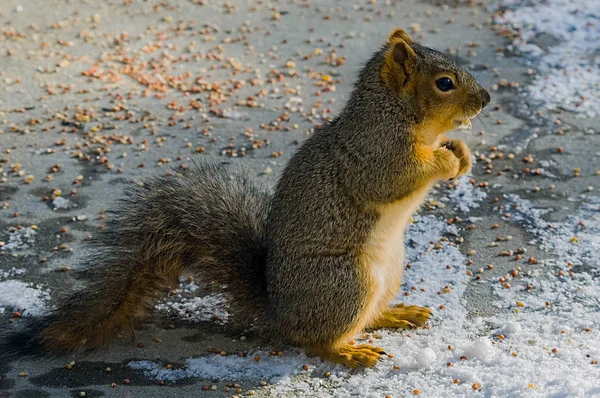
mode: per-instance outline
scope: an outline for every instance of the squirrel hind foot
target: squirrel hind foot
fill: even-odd
[[[409,329],[424,325],[429,320],[432,315],[432,311],[428,308],[414,305],[410,305],[398,304],[386,310],[374,321],[372,325],[369,325],[369,329],[390,328]]]
[[[366,367],[373,367],[379,361],[381,356],[386,354],[384,349],[366,344],[356,345],[345,344],[337,348],[312,347],[311,351],[323,359],[335,363],[339,363],[351,368]]]

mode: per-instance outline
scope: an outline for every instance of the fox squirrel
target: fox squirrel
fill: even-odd
[[[93,239],[94,252],[83,275],[87,288],[73,294],[60,308],[43,320],[31,342],[54,354],[98,347],[116,336],[131,334],[135,326],[151,311],[156,298],[178,285],[178,277],[185,272],[194,272],[220,284],[231,297],[231,311],[243,320],[263,323],[278,336],[330,361],[352,367],[373,366],[384,352],[380,347],[350,344],[353,337],[366,328],[407,328],[423,325],[432,314],[428,308],[404,305],[388,306],[401,284],[404,250],[402,241],[406,224],[436,181],[456,178],[471,169],[471,153],[460,139],[447,139],[444,134],[477,115],[491,98],[469,73],[444,54],[416,43],[403,29],[395,29],[385,44],[365,65],[346,106],[336,118],[306,141],[288,163],[272,195],[242,174],[231,179],[222,166],[214,162],[193,160],[185,170],[177,169],[169,176],[158,176],[126,189],[126,195],[103,230]]]

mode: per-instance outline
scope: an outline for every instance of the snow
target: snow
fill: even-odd
[[[223,111],[222,115],[224,118],[235,119],[235,120],[240,119],[248,119],[248,113],[246,112],[233,111],[229,110],[224,110],[226,111]]]
[[[60,196],[58,196],[53,200],[52,205],[53,205],[55,210],[58,209],[69,209],[71,205],[70,200],[64,198]]]
[[[222,294],[213,294],[202,296],[191,296],[201,288],[193,282],[186,283],[182,282],[179,289],[176,290],[174,295],[156,304],[155,308],[159,311],[175,317],[181,320],[192,322],[215,321],[222,324],[227,322],[229,315],[227,308],[226,297]]]
[[[27,228],[15,229],[13,230],[12,228],[8,230],[9,234],[9,238],[7,243],[4,246],[0,247],[0,250],[5,250],[16,251],[26,249],[34,243],[34,237],[37,233],[34,228],[26,227]]]
[[[548,213],[552,209],[537,209],[531,201],[522,199],[516,195],[507,195],[509,212],[511,216],[511,220],[525,225],[535,237],[543,250],[552,251],[556,258],[553,262],[560,264],[562,270],[567,270],[567,262],[572,261],[575,272],[581,265],[593,272],[600,272],[600,197],[590,197],[585,200],[577,211],[563,222],[548,222],[543,219],[544,214]]]
[[[19,268],[13,267],[11,269],[7,270],[0,270],[0,279],[6,279],[11,278],[15,276],[19,276],[25,273],[27,271],[23,268]]]
[[[428,367],[435,363],[437,356],[434,350],[428,347],[425,347],[417,354],[416,359],[416,365],[421,368]],[[400,364],[399,360],[397,364]]]
[[[9,308],[13,311],[20,311],[23,316],[37,316],[42,315],[45,311],[45,303],[49,298],[49,294],[31,283],[27,283],[17,280],[7,280],[5,281],[0,281],[0,313],[4,312]]]
[[[512,336],[520,334],[523,330],[520,324],[516,322],[508,322],[504,327],[502,330],[502,333],[507,336]]]
[[[600,114],[600,98],[598,94],[600,87],[600,74],[597,69],[600,62],[600,9],[597,0],[538,0],[530,1],[500,0],[498,6],[510,8],[497,17],[495,22],[515,31],[519,30],[520,36],[512,44],[528,57],[540,73],[528,89],[528,94],[532,99],[542,101],[548,109],[560,108],[591,117]],[[558,43],[543,49],[532,42],[542,34],[558,39]]]
[[[487,197],[487,193],[483,190],[479,189],[469,182],[471,176],[465,175],[458,179],[455,186],[446,197],[442,198],[443,201],[449,201],[456,209],[466,213],[472,209],[477,208],[481,205],[478,203]]]
[[[174,381],[184,378],[199,377],[213,379],[240,380],[248,375],[250,367],[253,377],[273,383],[280,383],[288,381],[290,376],[300,373],[304,369],[296,364],[303,359],[308,363],[312,361],[303,354],[297,352],[293,361],[289,361],[286,357],[271,354],[265,351],[258,351],[245,358],[237,356],[226,357],[218,355],[188,359],[184,368],[176,369],[166,369],[151,361],[133,361],[128,364],[133,369],[143,370],[146,376],[160,380],[169,381]],[[260,359],[257,363],[254,359],[254,355],[260,355]]]
[[[484,361],[487,361],[493,358],[496,352],[493,348],[492,342],[488,339],[484,338],[483,339],[476,341],[470,345],[465,348],[463,352],[465,356],[469,359],[476,359]]]

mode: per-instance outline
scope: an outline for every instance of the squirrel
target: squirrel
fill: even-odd
[[[471,152],[462,140],[446,138],[445,133],[474,118],[490,101],[490,94],[466,71],[446,55],[415,42],[403,29],[395,29],[381,48],[366,63],[342,112],[303,143],[284,169],[273,193],[241,173],[231,177],[223,166],[213,161],[191,159],[188,167],[129,186],[106,225],[91,241],[92,251],[86,269],[80,272],[87,288],[74,293],[61,306],[41,321],[29,341],[52,355],[100,347],[116,337],[132,334],[136,326],[149,315],[157,299],[177,285],[180,274],[190,272],[222,285],[231,299],[229,307],[238,320],[263,325],[281,339],[304,348],[323,359],[353,367],[373,367],[385,350],[368,344],[355,345],[350,341],[363,330],[385,328],[410,328],[424,325],[433,313],[427,308],[411,305],[388,305],[400,287],[404,263],[404,231],[413,213],[419,208],[434,183],[459,177],[471,168]]]

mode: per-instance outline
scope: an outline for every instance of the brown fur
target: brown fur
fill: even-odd
[[[192,271],[226,286],[236,315],[249,321],[259,318],[282,338],[306,348],[326,359],[352,366],[374,366],[383,349],[366,345],[353,346],[350,342],[363,329],[380,327],[403,328],[423,325],[432,311],[416,306],[387,306],[400,287],[403,264],[403,233],[410,216],[418,209],[435,181],[456,178],[471,167],[471,152],[461,140],[447,140],[444,135],[461,121],[476,115],[489,101],[489,94],[464,70],[445,55],[414,42],[404,30],[394,30],[386,43],[363,68],[349,101],[340,115],[302,145],[285,169],[272,196],[240,176],[230,182],[228,174],[214,163],[194,162],[181,176],[153,178],[130,188],[117,213],[96,241],[97,252],[86,277],[88,287],[71,297],[36,338],[50,350],[66,351],[99,345],[120,334],[129,334],[152,307],[155,298],[174,286],[181,271]],[[453,78],[455,90],[441,93],[434,83],[440,76]]]

